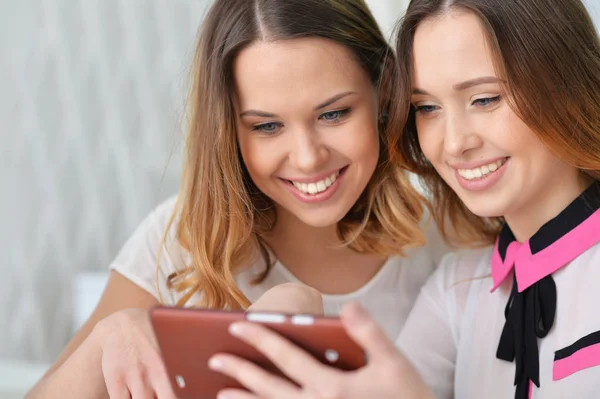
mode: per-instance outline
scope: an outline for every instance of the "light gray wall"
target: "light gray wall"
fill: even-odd
[[[2,254],[0,288],[0,357],[45,360],[55,357],[70,333],[72,278],[76,271],[84,269],[105,269],[116,252],[144,215],[162,199],[176,192],[179,182],[180,158],[180,124],[186,74],[198,25],[202,18],[207,1],[189,0],[21,0],[0,2],[1,51],[0,72],[1,85],[0,96],[1,185],[0,208],[0,250]]]

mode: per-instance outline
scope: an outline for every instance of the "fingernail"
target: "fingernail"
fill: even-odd
[[[243,333],[243,329],[241,325],[237,323],[234,323],[229,326],[229,332],[233,335],[238,337],[242,335]]]
[[[210,369],[218,371],[223,369],[224,367],[223,362],[217,358],[213,357],[209,359],[208,365]]]
[[[216,399],[228,399],[231,397],[226,393],[218,393]]]

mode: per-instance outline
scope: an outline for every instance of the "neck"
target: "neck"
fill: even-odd
[[[512,232],[517,240],[522,243],[528,240],[545,224],[557,216],[584,191],[592,184],[593,180],[588,176],[578,171],[576,177],[565,178],[560,182],[556,184],[549,184],[546,189],[537,196],[540,200],[532,201],[533,203],[522,207],[509,215],[505,215],[505,219]]]
[[[358,253],[347,246],[342,246],[342,241],[337,237],[337,225],[322,227],[309,226],[285,210],[278,208],[277,223],[273,230],[266,238],[268,244],[274,252],[277,259],[302,282],[315,288],[323,293],[340,294],[351,292],[363,286],[373,277],[385,262],[385,258],[374,255]]]
[[[337,234],[337,229],[336,225],[321,227],[309,226],[292,214],[278,207],[277,212],[277,222],[274,228],[267,238],[268,242],[278,257],[282,256],[288,258],[290,253],[294,253],[301,254],[303,258],[312,259],[317,258],[326,253],[330,255],[341,252],[345,252],[349,249],[345,247],[339,247],[342,243]]]

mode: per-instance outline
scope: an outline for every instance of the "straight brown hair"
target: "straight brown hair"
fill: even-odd
[[[396,40],[399,91],[390,111],[390,125],[399,126],[400,135],[390,135],[390,148],[394,157],[399,159],[420,176],[432,199],[433,214],[448,242],[460,245],[486,245],[494,241],[503,222],[503,218],[481,218],[469,211],[456,194],[443,180],[422,153],[417,134],[414,109],[411,105],[413,70],[413,50],[414,34],[420,23],[456,10],[471,12],[479,18],[493,53],[498,76],[502,77],[510,105],[517,114],[558,158],[579,169],[596,180],[600,179],[600,43],[596,29],[583,3],[579,0],[412,0],[398,30]]]

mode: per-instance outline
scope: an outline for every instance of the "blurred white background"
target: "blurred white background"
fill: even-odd
[[[109,263],[143,217],[157,204],[178,191],[182,143],[182,108],[185,96],[188,70],[197,30],[210,0],[0,0],[0,211],[0,398],[19,397],[58,354],[76,327],[93,308],[102,288]],[[406,7],[407,0],[367,0],[387,36]],[[600,20],[600,0],[588,0],[595,17]]]

